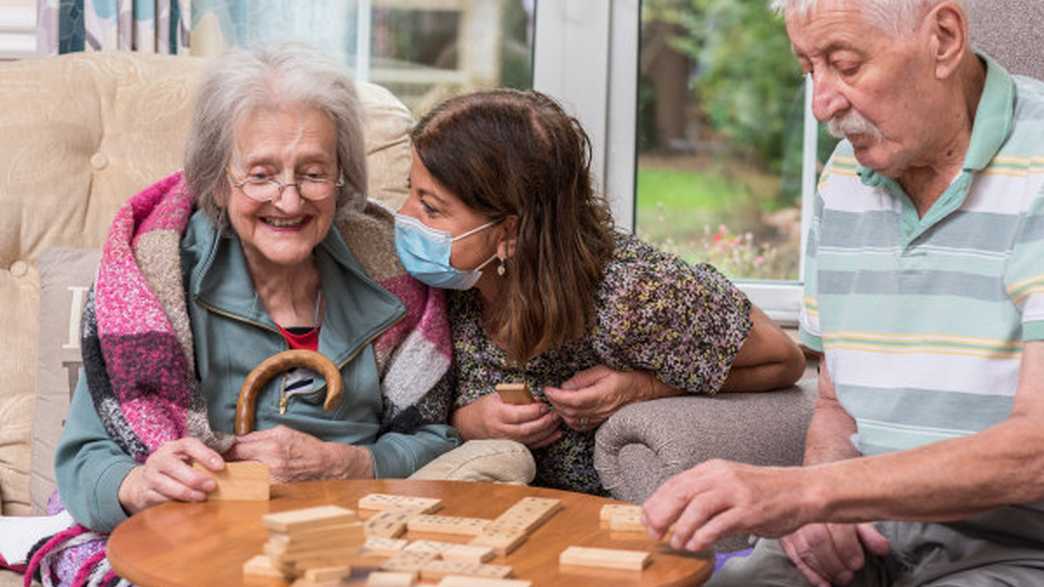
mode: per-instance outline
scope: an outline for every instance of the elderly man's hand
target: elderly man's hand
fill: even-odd
[[[133,514],[152,506],[171,500],[197,502],[206,500],[208,494],[216,489],[216,483],[210,476],[191,467],[191,462],[198,462],[211,471],[220,471],[224,466],[224,462],[219,454],[205,445],[199,439],[188,437],[177,440],[166,442],[150,455],[144,464],[131,470],[119,487],[117,497],[122,506],[128,513]]]
[[[373,477],[372,457],[368,449],[337,443],[328,443],[308,434],[283,426],[278,426],[270,429],[252,432],[237,438],[236,442],[225,456],[232,461],[258,461],[268,465],[274,482],[288,482],[320,479]]]
[[[830,587],[834,585],[849,585],[857,572],[867,563],[865,549],[878,556],[885,556],[890,552],[889,541],[877,531],[871,523],[859,524],[809,524],[782,538],[780,542],[786,554],[813,587]]]
[[[764,537],[778,537],[791,533],[814,518],[813,512],[816,505],[808,490],[809,476],[804,468],[759,467],[713,459],[668,479],[643,505],[643,520],[651,536],[659,539],[673,527],[670,540],[672,548],[699,551],[709,548],[718,540],[735,534],[748,533]]]
[[[654,394],[655,380],[651,374],[640,371],[616,371],[602,364],[577,373],[558,388],[546,386],[543,391],[568,427],[578,431],[586,431],[595,429],[622,407],[633,402],[651,398]]]

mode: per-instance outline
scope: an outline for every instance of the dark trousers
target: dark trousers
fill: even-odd
[[[1006,507],[956,523],[881,522],[875,526],[890,542],[892,551],[887,557],[876,557],[868,554],[866,567],[855,576],[852,587],[989,587],[995,586],[1028,587],[1044,587],[1044,511],[1022,507]],[[787,556],[777,540],[761,539],[749,557],[733,559],[707,583],[707,587],[801,587],[809,584]]]

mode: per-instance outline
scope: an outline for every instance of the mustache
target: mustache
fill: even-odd
[[[882,135],[880,130],[872,123],[856,111],[853,110],[842,116],[833,118],[827,122],[827,131],[835,138],[843,139],[851,135],[865,135],[878,140]]]

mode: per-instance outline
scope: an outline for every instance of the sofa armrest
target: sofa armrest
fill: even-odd
[[[718,458],[758,465],[793,466],[802,463],[805,436],[816,396],[816,380],[812,377],[787,390],[761,393],[726,393],[711,397],[675,397],[633,404],[621,409],[602,425],[597,433],[594,461],[602,482],[615,498],[640,504],[671,476],[707,460]],[[715,548],[723,551],[740,549],[746,545],[746,537],[734,537],[718,543]]]
[[[603,484],[616,498],[636,503],[643,502],[666,478],[707,460],[718,458],[760,465],[798,465],[802,461],[805,434],[810,420],[816,392],[816,379],[808,379],[787,390],[761,393],[725,393],[711,397],[675,397],[628,405],[604,423],[597,433],[594,460]]]

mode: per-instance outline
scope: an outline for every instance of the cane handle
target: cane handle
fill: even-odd
[[[335,408],[340,401],[343,390],[343,383],[341,375],[336,366],[327,358],[318,352],[307,350],[288,350],[269,357],[250,372],[242,384],[237,402],[235,421],[235,432],[236,436],[247,434],[253,430],[255,421],[255,409],[256,397],[268,382],[275,376],[295,367],[305,367],[321,374],[327,384],[327,391],[323,409],[329,411]]]

